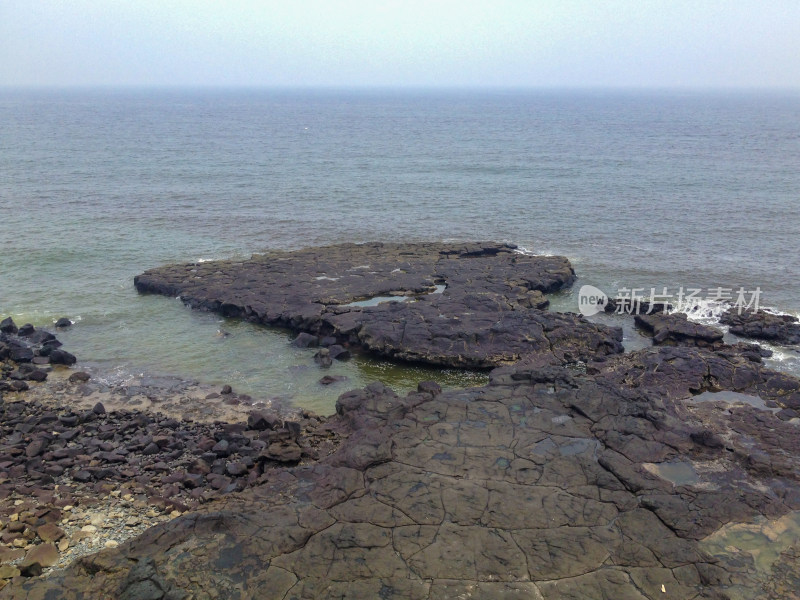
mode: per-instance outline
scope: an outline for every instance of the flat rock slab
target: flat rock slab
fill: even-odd
[[[285,327],[338,341],[387,358],[454,367],[485,368],[513,362],[524,356],[535,355],[541,364],[559,364],[622,352],[621,330],[588,322],[579,315],[550,313],[542,309],[549,303],[544,295],[571,285],[576,276],[567,258],[555,256],[531,256],[517,252],[514,246],[493,243],[471,244],[374,244],[349,244],[256,256],[246,261],[219,261],[165,266],[147,271],[134,279],[138,291],[182,298],[189,306],[268,325]],[[351,306],[355,302],[391,297],[407,300],[386,302],[371,306]]]
[[[725,598],[728,590],[738,590],[739,597],[784,598],[796,583],[800,557],[792,523],[800,521],[800,445],[797,426],[751,406],[731,406],[722,411],[715,403],[691,401],[701,391],[724,389],[786,397],[800,392],[800,380],[777,377],[733,346],[718,350],[658,347],[594,363],[583,373],[566,367],[532,368],[522,365],[498,369],[489,386],[444,392],[429,384],[401,399],[379,382],[339,397],[337,422],[352,433],[336,453],[311,466],[279,469],[262,485],[156,527],[124,545],[77,561],[67,570],[42,580],[11,583],[0,597],[19,599],[102,597],[169,599],[454,598],[615,599],[619,600]],[[766,544],[779,551],[775,561],[756,560],[758,547],[733,551],[739,530],[756,523]]]
[[[721,346],[724,335],[720,329],[689,321],[687,315],[683,313],[668,314],[663,312],[648,314],[635,314],[634,320],[637,327],[652,334],[654,344],[675,345],[693,345],[711,348]]]

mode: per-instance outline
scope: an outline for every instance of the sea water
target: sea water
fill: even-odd
[[[567,255],[580,277],[575,287],[552,297],[554,309],[576,311],[578,286],[588,282],[610,293],[622,288],[760,289],[760,304],[797,315],[800,306],[800,94],[741,93],[525,91],[59,90],[0,90],[0,315],[43,327],[66,315],[77,323],[58,337],[98,377],[120,382],[140,373],[171,374],[215,384],[230,384],[241,393],[329,412],[340,392],[380,378],[402,392],[431,377],[453,386],[483,383],[486,374],[422,368],[359,357],[323,372],[312,362],[313,351],[292,348],[289,333],[188,310],[176,299],[136,294],[132,278],[143,270],[167,263],[248,256],[255,252],[345,242],[447,240],[490,240],[516,243],[530,252]],[[799,354],[781,348],[773,364],[800,375]],[[626,321],[627,346],[647,345]],[[317,381],[327,373],[349,378],[326,388]]]

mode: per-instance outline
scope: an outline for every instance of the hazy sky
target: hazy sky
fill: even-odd
[[[92,86],[97,85],[341,86],[501,86],[505,87],[602,86],[643,87],[742,87],[800,88],[800,0],[403,0],[215,0],[0,0],[0,85]]]

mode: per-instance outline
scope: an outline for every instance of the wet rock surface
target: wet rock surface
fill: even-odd
[[[321,339],[363,350],[386,358],[454,367],[486,368],[513,362],[524,356],[536,356],[540,364],[558,364],[621,352],[622,331],[589,322],[577,315],[546,312],[546,293],[558,291],[576,279],[568,259],[556,256],[530,256],[516,252],[513,246],[501,244],[383,244],[350,244],[252,257],[245,261],[221,261],[160,267],[135,277],[136,290],[181,298],[192,307],[265,324],[290,328],[301,332],[294,344],[305,347],[318,345]],[[406,300],[380,303],[374,306],[355,306],[351,303],[378,297]],[[320,355],[320,365],[329,365],[328,357]]]
[[[800,443],[796,421],[781,421],[773,411],[727,402],[694,401],[701,393],[727,390],[757,395],[778,408],[794,405],[800,394],[800,381],[765,369],[747,346],[726,346],[716,350],[668,345],[588,363],[585,369],[538,366],[535,360],[494,370],[487,387],[441,392],[436,383],[421,384],[418,392],[399,397],[379,383],[341,395],[333,421],[350,435],[335,452],[315,463],[267,471],[258,485],[222,498],[151,529],[122,545],[79,560],[65,571],[34,580],[15,579],[0,595],[10,598],[91,597],[142,598],[530,598],[563,599],[723,598],[743,589],[746,597],[785,598],[795,582],[800,559],[796,543],[785,539],[800,511]],[[744,526],[775,538],[775,558],[728,548]]]
[[[733,308],[722,314],[720,321],[730,326],[730,331],[739,336],[759,339],[782,345],[800,345],[800,323],[797,318],[790,315],[777,315],[761,311],[754,312],[750,311],[743,311]]]
[[[724,333],[719,329],[698,323],[689,321],[686,314],[680,313],[669,314],[662,312],[648,314],[635,314],[634,320],[637,327],[652,334],[654,345],[692,345],[711,348],[722,346]]]

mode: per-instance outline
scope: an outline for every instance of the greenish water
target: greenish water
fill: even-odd
[[[282,405],[299,405],[322,414],[330,414],[339,395],[343,392],[379,380],[401,393],[416,389],[418,381],[434,380],[444,387],[465,387],[485,384],[489,379],[485,372],[444,369],[379,360],[356,353],[349,361],[335,361],[329,369],[320,368],[312,359],[317,349],[292,347],[293,334],[286,330],[262,326],[189,309],[177,300],[158,296],[136,295],[136,303],[140,309],[135,322],[122,318],[111,324],[103,319],[82,318],[71,328],[61,331],[58,336],[68,348],[81,348],[85,354],[96,358],[80,362],[109,383],[121,383],[136,375],[194,373],[198,379],[206,383],[232,386],[236,392]],[[18,322],[29,321],[42,326],[52,325],[52,316],[15,314]],[[345,380],[324,386],[318,382],[324,375],[345,376]],[[138,352],[143,346],[149,349],[144,357]],[[130,343],[135,335],[135,345]]]

